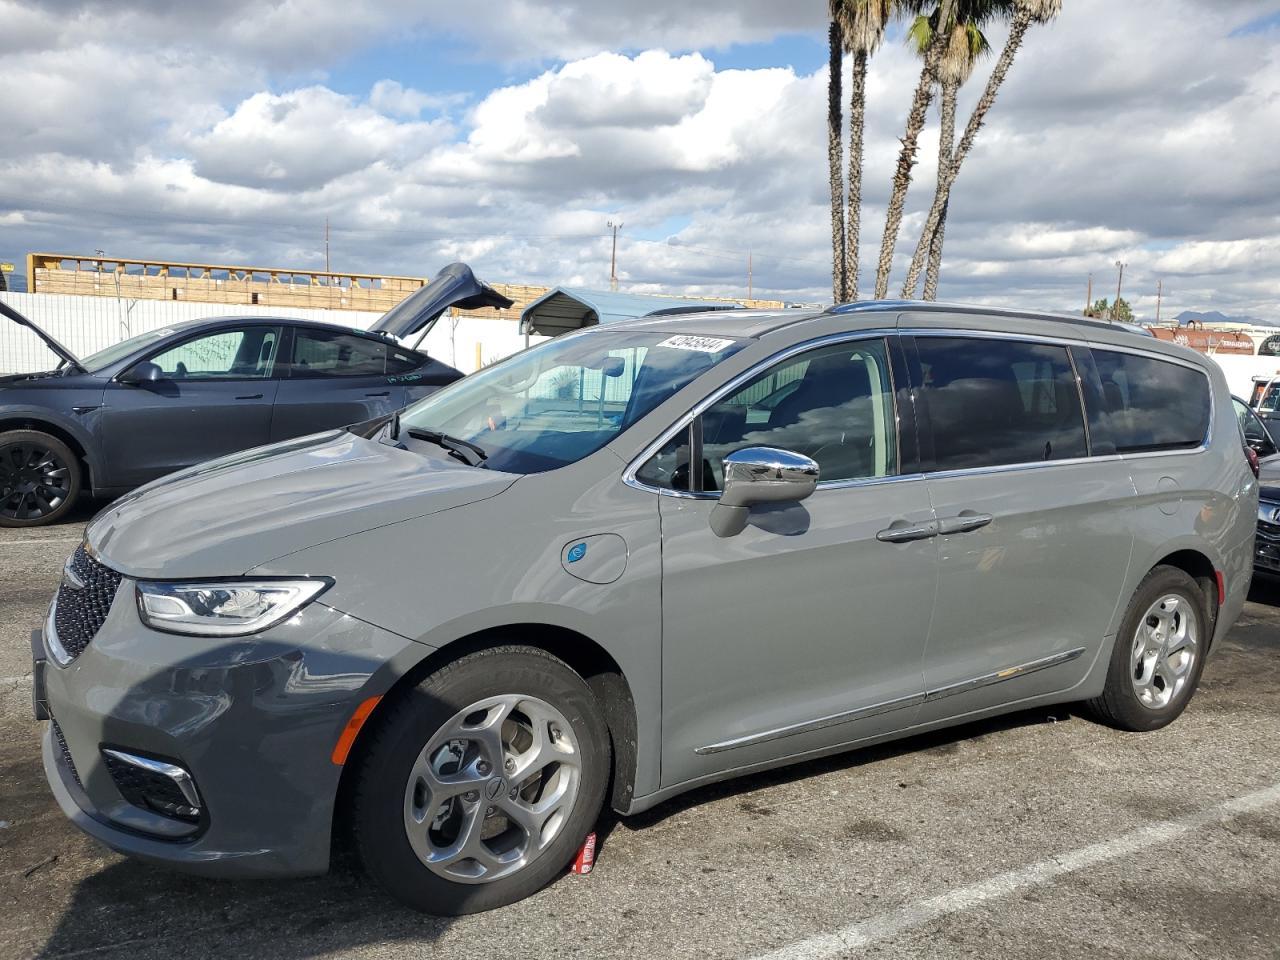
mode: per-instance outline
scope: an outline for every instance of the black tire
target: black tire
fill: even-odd
[[[1112,651],[1105,688],[1100,696],[1086,702],[1085,709],[1099,722],[1125,731],[1152,731],[1168,725],[1183,712],[1198,686],[1211,638],[1210,633],[1214,619],[1199,584],[1183,570],[1168,566],[1157,566],[1144,579],[1135,592],[1123,620]],[[1165,706],[1155,707],[1143,703],[1135,689],[1133,659],[1137,631],[1148,610],[1160,599],[1172,595],[1182,597],[1187,601],[1189,615],[1196,617],[1197,650],[1184,685]]]
[[[65,443],[56,437],[36,430],[21,429],[0,433],[0,527],[31,527],[57,523],[72,509],[81,492],[82,470],[78,457]]]
[[[562,874],[595,824],[603,805],[611,761],[610,741],[598,702],[582,678],[559,659],[534,647],[504,646],[473,652],[443,667],[383,706],[375,716],[376,724],[362,734],[354,781],[351,814],[354,845],[365,870],[388,894],[414,909],[441,916],[454,916],[501,907],[532,895]],[[513,694],[538,698],[555,708],[568,720],[582,756],[577,797],[554,838],[536,858],[515,873],[482,883],[456,882],[429,869],[410,845],[404,822],[407,784],[418,756],[441,728],[461,711],[487,698]]]

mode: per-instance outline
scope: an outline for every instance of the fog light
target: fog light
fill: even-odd
[[[201,819],[202,802],[193,779],[187,770],[175,764],[114,749],[103,748],[102,752],[107,769],[122,797],[133,805],[173,819],[194,823]]]

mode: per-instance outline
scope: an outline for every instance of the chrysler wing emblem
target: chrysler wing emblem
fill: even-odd
[[[85,588],[86,584],[73,567],[73,558],[68,558],[64,565],[62,575],[62,585],[77,590],[81,590]]]

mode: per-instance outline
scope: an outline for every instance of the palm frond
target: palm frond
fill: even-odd
[[[1038,23],[1046,23],[1060,15],[1062,8],[1062,0],[1015,0],[1016,6],[1030,15],[1032,21]]]
[[[915,17],[906,33],[906,42],[917,54],[923,56],[932,40],[934,31],[930,17],[922,14]]]
[[[833,20],[840,24],[843,33],[846,52],[873,54],[882,43],[887,25],[895,14],[898,6],[897,0],[828,0]]]

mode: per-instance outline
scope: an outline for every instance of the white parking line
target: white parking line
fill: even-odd
[[[33,545],[63,543],[80,543],[84,537],[76,537],[74,538],[32,538],[0,541],[0,547]]]
[[[1139,852],[1204,827],[1280,803],[1280,782],[1271,786],[1181,817],[1155,823],[1114,838],[1051,857],[1037,863],[886,912],[830,933],[813,936],[760,956],[756,960],[814,960],[842,955],[895,937],[941,918],[1032,887],[1040,886],[1066,874]]]

